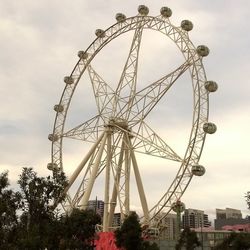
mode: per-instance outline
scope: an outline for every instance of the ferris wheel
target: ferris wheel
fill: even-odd
[[[69,140],[76,140],[81,142],[84,149],[81,159],[77,165],[70,166],[71,171],[68,185],[64,191],[67,200],[61,205],[68,211],[76,207],[86,209],[93,194],[94,187],[99,185],[103,191],[104,208],[102,224],[102,231],[109,231],[112,226],[115,211],[120,213],[122,219],[129,214],[131,207],[131,193],[137,192],[142,212],[142,222],[146,225],[158,225],[180,199],[190,182],[193,176],[201,176],[205,173],[205,169],[199,162],[205,140],[206,134],[213,134],[216,130],[216,125],[208,121],[208,105],[209,93],[217,91],[217,82],[207,80],[202,59],[209,54],[209,49],[203,45],[195,47],[189,38],[188,32],[192,30],[193,24],[188,20],[182,21],[180,26],[173,25],[170,20],[172,13],[171,9],[167,7],[162,7],[158,16],[149,16],[149,8],[140,4],[137,16],[127,18],[124,14],[118,13],[116,17],[116,23],[105,30],[97,29],[95,33],[96,38],[85,51],[78,51],[78,60],[70,75],[64,78],[65,86],[59,103],[53,107],[56,113],[53,131],[48,137],[52,142],[52,159],[47,168],[55,173],[66,169],[64,161],[64,148]],[[191,119],[187,141],[183,140],[185,150],[181,152],[169,141],[160,136],[150,125],[150,117],[157,110],[157,106],[163,103],[163,107],[167,105],[167,97],[170,91],[174,92],[175,87],[184,75],[189,79],[192,98],[191,111]],[[182,62],[172,70],[160,76],[154,76],[156,80],[148,83],[145,79],[140,80],[140,67],[144,62],[139,59],[141,55],[139,52],[144,43],[143,34],[150,31],[152,35],[159,34],[165,39],[171,42],[180,53]],[[178,165],[171,181],[161,194],[153,206],[149,207],[148,200],[153,197],[148,197],[142,175],[143,170],[142,163],[144,158],[137,155],[144,155],[153,162],[160,158],[164,160],[164,169],[170,161]],[[121,68],[119,78],[113,83],[105,79],[105,72],[109,77],[115,70],[116,64],[101,73],[94,66],[99,54],[117,40],[124,36],[129,42],[128,48],[121,47],[109,54],[110,59],[116,53],[128,52]],[[80,84],[85,87],[91,86],[92,96],[86,91],[87,99],[93,97],[95,109],[86,104],[85,109],[91,113],[89,118],[82,118],[83,114],[74,114],[82,120],[74,126],[69,121],[71,106]],[[131,177],[134,177],[135,188],[131,189]],[[157,40],[154,48],[150,48],[151,51],[157,48]],[[105,67],[104,62],[101,68]],[[103,180],[98,183],[99,179]]]

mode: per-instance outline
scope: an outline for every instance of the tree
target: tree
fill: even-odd
[[[59,196],[62,200],[65,197],[61,197],[62,192],[67,184],[65,176],[63,172],[59,171],[54,173],[52,178],[51,176],[45,177],[38,177],[37,173],[31,168],[24,168],[22,172],[18,181],[20,187],[21,201],[21,208],[23,212],[20,218],[20,222],[18,228],[18,245],[19,249],[43,249],[48,246],[51,237],[53,237],[53,231],[51,231],[51,226],[57,225],[55,216],[56,212],[53,205],[58,199]]]
[[[225,238],[220,244],[216,245],[215,250],[233,250],[231,249],[238,250],[248,250],[250,247],[250,235],[247,233],[239,233],[233,232],[228,236],[230,237]]]
[[[24,168],[22,172],[18,181],[20,188],[23,202],[22,205],[22,210],[30,214],[30,222],[35,222],[40,220],[39,216],[48,215],[54,212],[54,208],[53,204],[57,201],[60,196],[61,200],[65,199],[61,195],[67,184],[65,174],[61,171],[55,172],[51,178],[51,176],[45,177],[38,177],[36,172],[31,168]]]
[[[117,229],[115,232],[116,243],[117,247],[121,247],[122,249],[131,250],[157,250],[159,249],[156,243],[151,243],[148,241],[144,241],[142,237],[142,229],[139,220],[138,216],[135,212],[131,212],[129,216],[125,219],[120,229]]]
[[[62,202],[65,197],[62,194],[67,184],[66,178],[63,172],[59,171],[53,173],[53,176],[43,177],[39,177],[35,171],[31,168],[24,168],[18,181],[20,192],[15,192],[9,189],[7,189],[9,185],[7,172],[0,174],[0,249],[17,250],[42,250],[46,249],[51,250],[73,250],[80,249],[85,250],[92,249],[95,233],[95,225],[101,222],[101,217],[92,210],[84,211],[77,209],[73,210],[69,215],[62,215],[55,208],[55,204]]]
[[[15,192],[10,189],[7,189],[9,185],[7,172],[0,174],[0,249],[17,250],[84,250],[93,249],[95,233],[95,225],[101,222],[100,216],[91,210],[82,211],[84,210],[74,209],[69,215],[61,215],[58,210],[55,210],[55,204],[62,202],[65,197],[61,195],[67,184],[65,176],[61,171],[54,172],[52,177],[39,177],[35,171],[31,168],[24,168],[18,181],[20,192]],[[156,243],[152,243],[142,240],[142,231],[137,214],[132,212],[123,224],[121,229],[116,232],[120,237],[116,242],[128,250],[132,249],[143,250],[158,250]]]
[[[248,208],[249,210],[250,208],[250,191],[248,191],[245,196]]]
[[[20,193],[7,189],[9,185],[8,174],[8,172],[3,172],[5,173],[0,174],[0,249],[12,249],[13,247],[13,243],[15,235],[15,231],[18,224],[18,220],[17,211],[20,204],[21,197]]]
[[[197,236],[195,231],[191,231],[190,228],[186,227],[181,233],[180,238],[177,244],[176,245],[176,250],[181,250],[183,246],[187,250],[191,250],[195,249],[196,246],[200,246],[200,243]]]
[[[61,218],[61,232],[58,239],[60,243],[60,249],[74,249],[85,250],[92,249],[95,235],[95,225],[100,223],[102,218],[92,210],[84,210],[74,209],[71,214]]]
[[[141,236],[142,232],[142,231],[137,214],[135,212],[131,212],[131,213],[124,221],[121,227],[115,231],[116,244],[118,247],[122,247],[126,249],[127,250],[142,249],[142,242],[143,240]]]

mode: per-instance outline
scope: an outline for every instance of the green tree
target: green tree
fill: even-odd
[[[93,249],[93,246],[95,234],[95,225],[100,223],[102,218],[92,210],[84,210],[74,209],[70,215],[61,218],[61,228],[60,226],[61,231],[58,239],[60,243],[60,249],[73,249],[84,250]]]
[[[14,191],[8,188],[9,185],[8,174],[9,173],[5,172],[1,174],[0,175],[0,249],[13,249],[13,241],[15,241],[15,232],[18,224],[18,220],[17,211],[20,204],[21,197],[20,193]]]
[[[220,244],[216,245],[215,250],[248,250],[250,247],[250,237],[249,233],[238,233],[234,232],[230,234],[229,237],[225,238]]]
[[[62,171],[54,172],[52,178],[51,176],[45,177],[38,177],[36,172],[31,168],[24,168],[19,178],[18,183],[20,187],[22,198],[23,203],[22,204],[22,210],[30,214],[30,222],[35,222],[40,219],[38,216],[43,216],[44,214],[48,215],[49,214],[54,213],[54,208],[53,204],[58,201],[58,197],[60,197],[62,201],[65,198],[61,196],[63,191],[67,184],[65,175]]]
[[[116,245],[119,247],[125,248],[127,250],[142,249],[142,242],[143,240],[141,235],[142,233],[141,225],[140,225],[138,216],[135,212],[131,212],[131,213],[124,221],[122,225],[119,229],[115,231]]]
[[[61,195],[67,184],[65,176],[61,171],[54,172],[52,177],[39,177],[35,171],[31,168],[24,168],[18,181],[20,192],[15,192],[9,189],[7,189],[9,185],[7,172],[0,175],[0,241],[0,249],[17,250],[61,250],[76,249],[83,250],[92,249],[92,245],[95,234],[95,225],[101,222],[100,216],[90,210],[86,211],[75,209],[68,215],[61,215],[54,205],[66,198]]]
[[[20,188],[20,192],[22,201],[21,204],[21,208],[23,212],[20,218],[20,222],[18,228],[18,245],[19,249],[35,249],[33,250],[43,249],[48,246],[51,237],[54,237],[51,227],[57,225],[56,219],[56,212],[53,205],[58,199],[59,196],[62,200],[65,197],[61,197],[62,192],[67,184],[65,176],[63,172],[59,171],[54,173],[52,178],[51,176],[45,177],[38,177],[37,173],[31,168],[24,168],[22,172],[18,181]]]
[[[131,213],[124,221],[120,229],[116,230],[115,233],[116,243],[117,247],[121,247],[122,249],[131,250],[157,250],[159,249],[156,243],[151,243],[148,241],[144,241],[142,237],[142,229],[139,220],[138,216],[135,212],[131,212]]]
[[[250,209],[250,191],[248,191],[245,196],[247,204],[248,209]]]
[[[195,249],[196,246],[200,246],[200,243],[197,236],[195,231],[190,230],[190,228],[186,227],[181,233],[180,238],[177,244],[176,245],[176,250],[181,250],[184,246],[186,250],[191,250]]]

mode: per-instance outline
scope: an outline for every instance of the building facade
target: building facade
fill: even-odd
[[[231,208],[227,208],[225,209],[216,209],[216,219],[242,219],[242,214],[240,210]]]
[[[177,230],[177,215],[175,214],[168,214],[162,221],[160,232],[160,236],[162,239],[171,240],[176,240]]]
[[[87,209],[93,210],[102,217],[103,217],[104,211],[104,201],[100,200],[90,200],[88,201],[88,205]]]
[[[214,222],[215,228],[217,230],[223,230],[223,229],[228,227],[229,228],[235,225],[244,225],[249,224],[249,220],[248,219],[244,219],[242,218],[242,214],[240,210],[231,208],[228,208],[224,209],[216,209],[216,218]]]
[[[205,211],[194,209],[192,209],[188,208],[190,209],[185,209],[182,218],[182,224],[183,228],[189,227],[190,228],[196,228],[209,227],[211,226],[211,222],[208,219],[208,215],[203,212]]]
[[[114,213],[113,221],[112,226],[113,227],[115,228],[121,226],[121,213]]]

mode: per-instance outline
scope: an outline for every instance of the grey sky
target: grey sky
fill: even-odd
[[[210,49],[210,55],[204,59],[204,63],[208,79],[217,81],[220,89],[210,97],[210,120],[217,124],[218,130],[216,134],[207,138],[200,163],[206,167],[207,172],[203,177],[193,179],[183,199],[188,207],[202,209],[211,213],[217,208],[231,207],[240,209],[247,213],[244,195],[249,189],[249,183],[250,173],[249,168],[250,160],[249,147],[250,135],[249,131],[250,115],[250,86],[248,78],[250,66],[249,58],[250,54],[249,16],[250,2],[246,0],[220,0],[211,2],[206,0],[197,1],[193,0],[145,1],[136,1],[109,0],[105,1],[89,0],[82,1],[52,0],[34,1],[30,0],[16,1],[1,1],[0,2],[0,94],[0,171],[9,170],[11,181],[14,183],[23,166],[33,166],[40,174],[47,174],[46,165],[50,160],[50,143],[47,139],[47,135],[52,131],[54,119],[53,105],[58,102],[64,86],[63,77],[70,74],[77,60],[77,51],[84,49],[95,39],[94,32],[96,28],[107,28],[115,22],[115,16],[116,12],[122,12],[128,16],[136,15],[138,5],[144,4],[149,7],[151,16],[158,15],[159,11],[162,6],[168,5],[173,11],[172,22],[178,26],[183,19],[190,19],[194,24],[194,29],[190,34],[191,39],[195,45],[206,44]],[[150,178],[145,174],[145,182],[150,182],[156,178],[160,181],[164,181],[161,171],[152,173],[147,169],[154,178]],[[184,91],[177,98],[181,106],[181,100],[189,102],[190,95],[186,99]],[[75,107],[75,112],[87,115],[83,107],[78,108],[76,100]],[[183,111],[183,120],[187,113],[180,108],[179,113]],[[184,133],[179,125],[179,137]],[[159,126],[158,131],[164,130],[164,126]],[[159,123],[156,116],[153,124]],[[174,121],[178,121],[178,117],[173,117]],[[93,109],[88,109],[90,116]],[[155,193],[147,195],[154,197]]]

